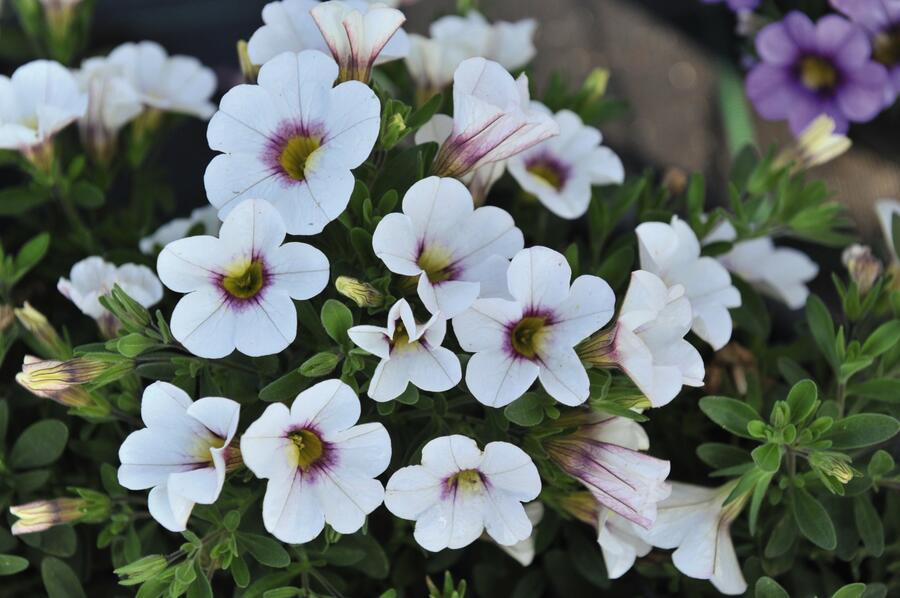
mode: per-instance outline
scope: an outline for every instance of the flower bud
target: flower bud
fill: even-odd
[[[162,555],[149,555],[122,567],[113,570],[120,578],[119,583],[124,586],[139,585],[156,577],[166,570],[168,563],[166,557]]]
[[[352,300],[360,307],[377,307],[382,305],[384,301],[384,295],[370,284],[347,276],[339,276],[335,282],[336,290],[342,295]]]
[[[260,68],[259,66],[253,64],[249,56],[248,47],[248,42],[244,40],[239,40],[237,43],[237,52],[240,68],[246,82],[253,85],[256,82]]]
[[[67,358],[70,353],[69,347],[62,339],[44,315],[26,301],[23,306],[14,310],[15,316],[22,327],[31,334],[41,350],[47,355],[54,358],[61,359]]]
[[[50,399],[67,407],[80,408],[93,405],[94,401],[89,392],[80,385],[94,380],[112,368],[113,364],[84,358],[76,358],[65,361],[44,360],[28,355],[24,358],[22,370],[16,376],[16,382],[37,396]]]
[[[609,70],[601,68],[595,68],[587,77],[582,87],[582,91],[585,95],[588,102],[594,102],[602,98],[606,92],[610,75]]]
[[[793,146],[782,151],[775,159],[774,166],[782,167],[792,163],[794,171],[805,170],[823,164],[838,157],[847,151],[852,145],[850,140],[846,136],[834,133],[836,126],[834,120],[826,115],[821,115],[814,120],[801,134]]]
[[[874,283],[883,272],[883,264],[872,252],[870,247],[857,244],[853,244],[845,249],[842,255],[842,261],[847,269],[851,279],[857,286],[861,295],[866,294],[872,287]]]
[[[14,311],[12,307],[7,305],[0,305],[0,332],[4,331],[11,325],[15,318]]]
[[[13,535],[19,535],[40,532],[48,529],[56,525],[76,522],[83,519],[88,513],[91,506],[91,501],[81,498],[68,497],[51,500],[40,500],[22,505],[10,507],[10,513],[19,518],[12,527],[11,531]]]
[[[840,484],[847,484],[857,475],[862,475],[850,466],[851,458],[843,453],[825,451],[814,451],[809,456],[809,464],[827,486],[834,492],[835,490],[831,481],[834,481]]]

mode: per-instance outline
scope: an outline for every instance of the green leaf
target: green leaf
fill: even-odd
[[[75,183],[72,187],[70,193],[72,201],[80,207],[88,209],[96,209],[102,206],[105,202],[105,196],[103,191],[97,186],[83,180]]]
[[[763,471],[771,473],[777,472],[780,467],[782,454],[780,445],[769,443],[760,446],[754,449],[751,453],[753,460]]]
[[[884,323],[875,330],[866,340],[862,347],[863,354],[874,357],[880,355],[895,346],[900,340],[900,320],[895,319]]]
[[[337,342],[343,344],[347,342],[347,330],[353,326],[353,317],[352,313],[348,307],[339,301],[334,299],[329,299],[324,304],[321,311],[321,319],[323,326],[330,337]]]
[[[24,213],[49,201],[51,194],[51,189],[34,185],[26,185],[24,186],[8,188],[0,190],[0,216],[16,216]]]
[[[875,557],[880,557],[884,550],[884,528],[879,514],[872,503],[872,497],[867,494],[861,494],[853,498],[853,504],[854,518],[858,532],[867,550]]]
[[[900,379],[894,378],[879,378],[852,385],[847,388],[847,395],[888,403],[900,404]]]
[[[832,318],[825,304],[816,295],[812,295],[807,299],[806,310],[806,319],[812,335],[820,351],[834,368],[838,366],[838,359],[835,344],[835,330]]]
[[[895,255],[900,260],[900,214],[895,212],[892,214],[891,227],[891,237]]]
[[[194,565],[198,567],[196,579],[195,579],[188,588],[186,596],[188,598],[213,598],[214,594],[209,580],[204,572],[200,570],[198,565]]]
[[[857,582],[843,586],[832,595],[832,598],[860,598],[866,590],[866,584]]]
[[[752,438],[747,431],[747,425],[754,420],[761,419],[759,415],[754,409],[744,402],[726,397],[716,396],[706,396],[699,401],[699,405],[704,414],[720,426],[735,435],[746,438]]]
[[[817,406],[817,389],[816,384],[812,380],[806,379],[795,384],[791,389],[786,399],[787,403],[790,408],[791,422],[797,424],[801,423],[814,413]]]
[[[814,544],[826,550],[834,550],[837,545],[837,540],[834,526],[826,510],[805,488],[792,488],[790,505],[793,516],[801,533]]]
[[[894,469],[895,463],[891,454],[884,450],[878,450],[872,456],[868,464],[867,469],[868,475],[873,478],[879,478],[887,474]]]
[[[0,576],[12,575],[22,571],[28,567],[29,563],[27,559],[16,555],[0,554]]]
[[[793,545],[797,537],[797,527],[792,516],[786,513],[779,522],[774,527],[764,549],[764,556],[769,559],[773,559],[785,555]]]
[[[754,588],[754,598],[790,598],[790,594],[779,584],[773,579],[769,577],[760,577],[757,581]]]
[[[340,361],[340,357],[332,352],[321,352],[306,360],[300,367],[299,370],[302,375],[311,378],[324,376],[332,372]]]
[[[15,469],[27,469],[45,466],[55,462],[62,454],[68,440],[68,429],[60,420],[50,419],[38,422],[30,426],[18,437],[9,455],[9,464]]]
[[[765,497],[772,479],[775,473],[768,473],[761,476],[754,487],[749,510],[749,527],[751,535],[756,535],[758,517],[762,502]]]
[[[116,350],[123,356],[131,358],[135,357],[146,351],[158,343],[154,340],[146,337],[138,333],[130,333],[123,337],[119,338],[116,342]]]
[[[284,375],[265,386],[259,393],[260,400],[267,402],[284,402],[293,399],[310,384],[309,379],[302,374],[299,370],[294,370]]]
[[[706,464],[715,469],[719,469],[748,463],[752,457],[743,449],[730,445],[719,443],[704,443],[697,447],[696,452],[697,456]]]
[[[12,282],[14,283],[21,279],[30,270],[41,261],[48,251],[50,244],[50,235],[47,233],[41,233],[28,241],[20,250],[15,259],[15,273],[12,278]]]
[[[532,393],[527,393],[507,406],[504,410],[504,414],[509,421],[523,427],[532,427],[542,423],[544,416],[543,404],[539,395]]]
[[[888,415],[869,413],[862,413],[849,416],[834,423],[830,430],[823,435],[821,439],[832,440],[831,448],[835,450],[844,450],[861,448],[883,442],[893,437],[900,429],[900,421]]]
[[[86,595],[77,576],[68,564],[61,560],[54,557],[46,557],[41,564],[41,576],[49,598],[85,598]]]
[[[244,547],[260,564],[276,568],[280,568],[287,567],[291,562],[290,556],[281,544],[272,538],[257,534],[241,533],[237,536],[240,545]]]

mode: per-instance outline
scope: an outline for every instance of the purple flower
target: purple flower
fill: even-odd
[[[900,0],[831,0],[832,6],[867,31],[870,37],[873,49],[872,56],[874,60],[884,65],[888,70],[890,83],[887,87],[886,100],[888,105],[892,104],[900,92]]]
[[[761,0],[702,0],[700,1],[706,4],[713,4],[726,3],[731,10],[735,12],[746,12],[754,10],[759,6]]]
[[[888,83],[887,73],[884,67],[871,59],[871,46],[863,29],[840,16],[827,15],[814,24],[805,14],[793,11],[782,20],[764,27],[757,36],[755,42],[761,62],[751,70],[746,81],[747,94],[761,116],[771,120],[787,119],[793,132],[797,135],[820,114],[826,114],[835,120],[837,132],[845,132],[850,122],[866,122],[875,117],[884,107],[885,89]]]

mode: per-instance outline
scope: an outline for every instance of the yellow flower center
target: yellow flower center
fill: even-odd
[[[878,33],[873,40],[873,58],[880,63],[887,66],[891,66],[900,63],[900,27],[893,30]]]
[[[417,341],[410,343],[409,334],[402,322],[398,321],[396,324],[394,333],[391,340],[391,349],[392,353],[401,352],[414,346],[419,342]]]
[[[833,66],[827,61],[819,57],[813,56],[806,56],[800,62],[800,78],[804,86],[813,91],[819,91],[832,88],[836,85],[838,76],[837,72]]]
[[[417,263],[427,275],[430,282],[435,283],[443,282],[449,280],[452,276],[452,272],[449,268],[452,262],[452,257],[447,250],[437,247],[429,247],[422,252],[419,257]],[[464,235],[464,230],[459,232]]]
[[[320,438],[313,432],[307,429],[302,429],[287,435],[294,447],[294,459],[297,467],[304,471],[308,471],[312,466],[322,458],[324,451],[324,447]]]
[[[199,462],[207,463],[212,461],[211,449],[220,449],[225,446],[225,439],[222,438],[214,434],[210,434],[209,436],[198,441],[195,448],[194,453]]]
[[[321,138],[317,137],[299,135],[290,138],[284,146],[278,159],[279,164],[283,170],[288,176],[297,181],[305,181],[305,171],[311,156],[321,145]]]
[[[482,478],[479,471],[472,469],[463,470],[453,475],[448,482],[451,487],[455,487],[458,491],[469,492],[479,491],[483,486]]]
[[[535,357],[540,349],[543,340],[546,333],[546,318],[541,316],[529,316],[520,320],[511,331],[510,338],[513,349],[521,356],[531,359]]]
[[[241,299],[249,299],[258,294],[265,284],[265,274],[262,262],[255,260],[241,260],[228,269],[226,274],[222,281],[222,285],[227,292],[234,297]]]
[[[563,185],[562,177],[558,170],[552,164],[544,162],[535,162],[527,166],[527,171],[534,176],[541,179],[558,191],[562,189]]]

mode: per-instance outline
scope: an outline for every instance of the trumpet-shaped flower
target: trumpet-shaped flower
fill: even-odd
[[[120,485],[132,490],[151,489],[148,499],[149,513],[167,529],[174,532],[183,531],[195,503],[212,505],[218,497],[224,483],[229,460],[234,460],[234,450],[229,445],[238,427],[240,405],[229,399],[218,397],[207,397],[194,401],[180,388],[165,382],[156,382],[145,389],[141,404],[141,416],[146,427],[130,434],[119,448],[120,467],[117,473]]]
[[[118,328],[118,323],[110,312],[100,304],[99,297],[108,294],[116,284],[130,297],[145,307],[153,306],[162,299],[163,289],[159,280],[152,270],[143,265],[127,264],[120,266],[110,263],[97,256],[93,256],[81,260],[72,267],[69,278],[60,278],[57,285],[58,290],[78,307],[84,314],[93,318],[97,323],[104,335],[108,337],[114,336]]]
[[[107,58],[97,57],[83,61],[80,70],[76,74],[80,88],[88,94],[88,108],[86,114],[79,121],[79,127],[82,143],[95,159],[102,163],[107,163],[114,157],[117,147],[117,138],[120,130],[144,111],[141,96],[131,83],[122,73],[121,67],[112,63]]]
[[[601,367],[611,365],[620,367],[645,395],[654,407],[663,406],[675,398],[683,385],[702,387],[705,371],[700,353],[683,337],[690,331],[692,319],[691,303],[684,295],[684,288],[680,285],[669,287],[656,275],[640,270],[633,273],[615,325],[611,330],[602,332],[579,347],[579,354],[585,362]]]
[[[659,504],[656,522],[650,530],[640,532],[643,540],[657,547],[675,550],[672,556],[675,567],[685,575],[699,579],[708,579],[722,594],[737,595],[743,594],[747,587],[730,537],[730,524],[739,514],[746,502],[746,495],[724,506],[725,501],[736,485],[732,482],[718,488],[709,488],[674,482],[670,496]]]
[[[285,226],[274,207],[262,200],[251,200],[242,203],[225,219],[218,238],[206,235],[184,238],[168,244],[158,256],[157,270],[163,283],[173,291],[187,294],[176,305],[171,318],[171,332],[192,354],[209,358],[225,357],[235,350],[250,356],[259,356],[281,352],[295,339],[297,331],[297,314],[292,300],[306,300],[320,293],[328,283],[329,264],[325,254],[310,245],[294,242],[282,244],[286,235]]]
[[[776,247],[771,237],[761,237],[735,243],[730,251],[717,258],[730,272],[739,276],[761,292],[782,302],[792,309],[798,309],[804,306],[809,293],[806,284],[818,275],[818,266],[805,254],[792,248]],[[735,230],[729,221],[723,221],[703,242],[732,241],[737,237]]]
[[[455,386],[461,380],[461,366],[455,353],[441,346],[446,332],[446,321],[436,314],[425,324],[416,323],[412,310],[406,301],[402,299],[393,305],[388,314],[387,326],[383,328],[369,325],[356,326],[348,330],[349,337],[358,346],[381,359],[369,383],[368,397],[380,402],[389,401],[401,395],[409,383],[423,390],[431,392],[443,392]]]
[[[45,153],[50,151],[49,143],[55,134],[86,114],[88,98],[79,88],[77,81],[70,71],[57,62],[45,60],[35,60],[16,69],[11,78],[0,75],[0,149],[19,150],[33,160],[45,159]]]
[[[455,70],[463,60],[477,56],[478,55],[463,44],[430,38],[416,34],[409,34],[409,51],[404,60],[408,71],[415,82],[421,98],[431,97],[445,88],[452,82]]]
[[[691,227],[674,215],[670,224],[659,222],[644,222],[635,229],[638,237],[641,268],[660,277],[668,286],[682,285],[690,302],[693,316],[692,330],[716,350],[720,349],[730,340],[733,324],[728,308],[741,306],[740,292],[731,283],[731,278],[727,270],[714,258],[700,255],[700,244]]]
[[[329,57],[319,52],[306,51],[299,54],[285,53],[266,63],[259,72],[257,85],[239,85],[226,93],[207,130],[210,148],[224,153],[215,157],[207,168],[204,179],[208,197],[223,219],[240,203],[251,198],[265,199],[277,208],[291,234],[309,235],[319,233],[347,207],[355,182],[351,170],[364,162],[374,146],[380,128],[380,102],[371,89],[362,83],[350,81],[331,87],[338,74],[338,65]]]
[[[533,528],[522,503],[536,499],[542,488],[537,470],[530,457],[518,447],[505,442],[490,442],[482,452],[473,439],[460,435],[452,435],[433,439],[423,447],[421,465],[406,466],[394,473],[388,481],[385,494],[385,505],[395,516],[415,521],[414,538],[424,549],[435,552],[448,548],[461,548],[473,542],[485,531],[498,544],[506,546],[513,545],[528,538]]]
[[[280,403],[271,404],[241,437],[241,449],[244,462],[257,477],[268,480],[263,505],[263,518],[266,529],[277,538],[288,543],[305,543],[316,537],[327,523],[337,532],[347,534],[356,532],[363,526],[366,516],[382,503],[385,490],[376,478],[387,468],[391,455],[391,442],[386,430],[380,422],[356,425],[361,411],[359,399],[350,387],[339,380],[329,380],[317,384],[298,395],[290,408]]]
[[[507,272],[507,285],[513,300],[497,298],[479,299],[469,309],[453,319],[454,330],[462,349],[475,353],[469,361],[466,372],[466,383],[475,398],[483,404],[494,407],[505,406],[524,394],[538,377],[548,393],[564,405],[582,404],[589,396],[589,381],[586,371],[574,349],[577,344],[607,323],[613,314],[615,298],[608,284],[596,276],[584,275],[571,282],[571,270],[564,256],[545,247],[533,247],[521,251],[514,257]]]
[[[198,226],[202,227],[204,235],[217,235],[221,225],[216,209],[212,206],[204,206],[193,210],[188,217],[177,218],[163,225],[149,236],[140,240],[139,247],[142,253],[151,254],[169,243],[186,237],[191,230]]]
[[[399,28],[405,20],[401,12],[377,3],[354,0],[321,3],[316,0],[282,0],[268,3],[262,10],[262,19],[265,24],[252,35],[248,43],[249,57],[254,64],[262,65],[283,52],[300,52],[304,50],[314,50],[333,55],[343,68],[342,58],[347,58],[347,64],[361,65],[373,60],[369,67],[405,57],[409,50],[409,40],[406,33]],[[318,17],[311,12],[322,4],[328,8],[318,8]]]
[[[610,579],[617,579],[626,573],[633,565],[637,558],[645,556],[652,550],[652,546],[643,540],[636,531],[636,527],[632,522],[609,509],[600,507],[597,521],[598,538],[597,538]]]
[[[165,49],[155,42],[145,41],[137,43],[131,42],[120,45],[109,54],[108,61],[121,68],[122,74],[139,93],[144,104],[154,109],[168,112],[181,113],[207,120],[215,111],[215,106],[210,100],[216,88],[217,82],[214,72],[200,63],[196,58],[182,55],[169,56]]]
[[[566,472],[585,486],[597,502],[626,519],[644,528],[650,528],[657,516],[657,503],[668,496],[671,490],[665,481],[670,471],[670,463],[641,453],[649,447],[649,441],[645,432],[637,422],[620,417],[600,417],[592,416],[587,425],[580,426],[570,435],[553,437],[545,443],[550,458]]]
[[[483,165],[507,159],[559,133],[559,127],[550,115],[533,109],[530,103],[527,77],[523,74],[516,80],[498,63],[477,57],[464,60],[455,71],[453,90],[454,117],[452,133],[441,146],[433,166],[434,173],[440,176],[460,177]]]
[[[403,198],[402,212],[386,215],[378,225],[373,236],[373,250],[392,272],[418,278],[417,286],[419,297],[430,312],[446,319],[457,315],[469,307],[478,297],[494,297],[506,295],[503,279],[511,258],[524,244],[522,233],[514,224],[512,217],[502,209],[490,206],[474,209],[471,197],[463,184],[454,179],[430,177],[411,186]]]
[[[831,0],[831,5],[865,30],[869,36],[872,44],[872,58],[887,69],[890,83],[886,97],[887,105],[891,105],[900,92],[900,0]]]
[[[600,131],[593,127],[585,126],[578,115],[566,109],[552,115],[561,133],[511,158],[508,165],[509,171],[523,189],[538,198],[545,207],[558,216],[568,219],[578,218],[586,212],[590,202],[592,185],[618,184],[624,180],[624,168],[618,156],[607,147],[600,145],[602,138]],[[532,110],[551,115],[550,111],[539,102],[532,102]]]

